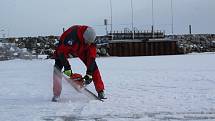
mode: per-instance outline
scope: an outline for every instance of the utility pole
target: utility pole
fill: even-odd
[[[154,0],[152,0],[152,37],[154,40]]]
[[[134,39],[134,21],[133,8],[133,0],[131,0],[131,5],[132,15],[131,13],[132,17],[132,39]]]
[[[106,35],[108,35],[107,24],[108,26],[108,19],[104,19],[104,23],[105,27]]]
[[[112,9],[112,0],[110,0],[110,8],[111,20],[111,24],[110,22],[111,28],[111,32],[110,30],[111,34],[111,38],[113,41],[112,29],[113,31],[113,19],[112,14],[113,16]]]
[[[192,32],[192,27],[193,26],[189,25],[189,33],[191,36]]]
[[[173,0],[171,0],[171,26],[172,36],[174,33],[174,22],[173,9]]]

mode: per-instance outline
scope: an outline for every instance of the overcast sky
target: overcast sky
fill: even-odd
[[[19,37],[22,36],[36,36],[43,35],[41,36],[52,35],[61,35],[63,27],[67,28],[75,24],[82,24],[89,25],[95,28],[97,33],[104,36],[105,32],[104,19],[108,19],[110,24],[111,13],[110,4],[110,0],[0,0],[0,38],[4,34],[7,36]],[[174,34],[184,34],[188,33],[188,27],[191,23],[193,33],[215,33],[215,0],[173,0],[173,6]],[[131,15],[131,0],[112,0],[113,20],[113,30],[122,30],[125,28],[131,28],[132,19]],[[133,0],[134,22],[134,26],[139,30],[150,30],[152,23],[152,0]],[[164,30],[167,34],[171,34],[171,0],[154,0],[154,9],[155,29]],[[110,27],[107,28],[110,30]]]

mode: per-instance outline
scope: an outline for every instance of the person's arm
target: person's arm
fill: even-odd
[[[96,64],[95,58],[90,58],[89,61],[90,64],[89,65],[87,68],[86,74],[93,75],[94,72],[97,68],[98,70],[97,62]]]
[[[85,83],[84,81],[85,85],[87,85],[91,83],[93,79],[93,75],[96,70],[97,68],[98,70],[98,67],[95,60],[96,58],[96,47],[94,45],[90,45],[87,52],[87,60],[86,58],[85,63],[87,67],[86,75],[84,77]]]
[[[59,59],[64,68],[64,74],[65,74],[70,77],[72,74],[71,66],[68,60],[63,53],[60,53],[58,56]]]
[[[95,70],[99,68],[98,67],[97,64],[95,60],[96,60],[96,46],[93,44],[89,46],[88,57],[87,72],[85,73],[92,75]]]

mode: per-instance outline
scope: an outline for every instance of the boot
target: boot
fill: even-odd
[[[104,91],[100,91],[99,93],[98,91],[98,98],[101,99],[107,99],[105,96]]]
[[[53,96],[52,101],[53,102],[59,102],[60,98],[59,96]]]

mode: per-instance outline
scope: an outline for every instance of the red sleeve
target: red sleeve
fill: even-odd
[[[94,71],[98,69],[98,67],[96,61],[95,62],[96,56],[96,52],[97,54],[96,50],[96,46],[93,44],[92,43],[89,47],[88,56],[87,62],[88,60],[87,64],[88,62],[87,67],[87,74],[88,74],[92,75]]]
[[[91,44],[89,47],[89,57],[92,58],[96,58],[97,52],[96,45],[95,44]]]

